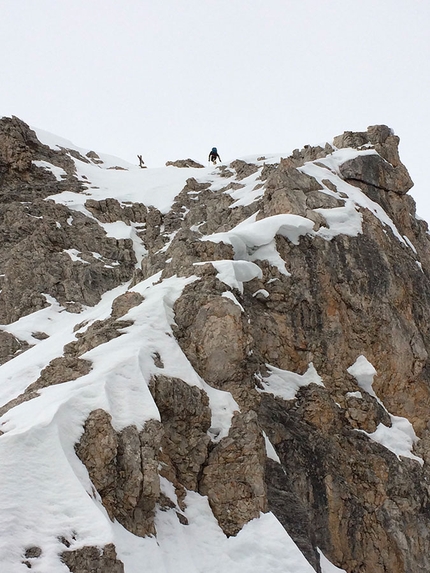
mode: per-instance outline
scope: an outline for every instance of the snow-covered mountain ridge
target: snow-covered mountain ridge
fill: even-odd
[[[253,157],[209,168],[142,169],[84,149],[28,126],[16,118],[0,120],[0,286],[0,509],[0,571],[137,573],[144,568],[155,572],[320,573],[420,572],[429,571],[429,372],[430,256],[427,223],[416,218],[413,199],[406,193],[413,184],[398,155],[398,139],[386,126],[374,126],[361,133],[346,132],[327,145],[296,150],[290,157]]]

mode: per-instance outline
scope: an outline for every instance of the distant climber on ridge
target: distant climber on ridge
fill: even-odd
[[[146,167],[143,160],[142,155],[137,155],[137,156],[139,160],[139,167],[142,168],[146,168]]]
[[[213,147],[210,152],[209,154],[208,161],[210,161],[215,165],[218,158],[221,163],[221,159],[217,151],[217,147]]]

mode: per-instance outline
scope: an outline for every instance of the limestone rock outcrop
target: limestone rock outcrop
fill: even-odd
[[[274,514],[317,573],[321,573],[320,552],[347,573],[428,573],[430,567],[430,244],[427,224],[416,216],[410,177],[398,154],[399,138],[386,126],[372,126],[362,132],[346,132],[324,146],[307,146],[273,162],[237,160],[184,179],[169,207],[91,193],[91,183],[78,174],[76,165],[104,166],[98,154],[45,146],[25,123],[16,118],[3,118],[0,122],[0,361],[7,368],[0,409],[0,448],[24,421],[23,436],[33,420],[20,414],[33,403],[47,406],[35,423],[34,433],[57,422],[58,440],[68,446],[67,423],[76,423],[66,458],[73,461],[71,472],[110,528],[119,526],[138,537],[158,536],[157,525],[165,514],[179,527],[189,527],[188,504],[193,495],[204,498],[224,535],[232,538],[267,511]],[[123,573],[125,567],[111,541],[84,544],[77,531],[53,535],[62,548],[58,558],[74,573]],[[21,565],[42,564],[46,551],[36,538],[20,550]],[[38,326],[35,313],[50,309],[67,317],[67,329]],[[115,238],[106,231],[113,225],[125,229],[131,238]],[[72,197],[85,195],[78,208],[58,198],[63,192]],[[190,159],[168,163],[177,167],[204,168]],[[36,355],[36,345],[45,350],[26,367],[22,358]],[[17,380],[9,372],[17,363]],[[50,415],[54,402],[62,405]]]
[[[260,425],[255,411],[250,411],[242,415],[238,414],[233,418],[232,425],[228,437],[222,439],[211,451],[200,484],[200,492],[208,497],[212,510],[224,532],[228,535],[236,535],[247,522],[259,516],[261,512],[267,511],[267,500],[264,476],[265,458],[265,447]]]
[[[347,181],[353,181],[361,187],[369,185],[385,191],[390,191],[400,194],[405,194],[414,185],[407,170],[400,160],[398,150],[399,138],[385,125],[368,127],[367,132],[357,133],[346,132],[334,139],[334,145],[340,148],[350,147],[358,149],[362,149],[370,145],[377,153],[370,156],[361,156],[347,161],[340,166],[340,172]]]
[[[122,562],[117,559],[115,548],[111,543],[101,549],[94,547],[85,547],[79,550],[69,551],[62,552],[62,559],[72,573],[86,573],[90,572],[95,573],[124,573],[124,566]]]
[[[64,149],[56,151],[39,142],[34,131],[18,118],[2,118],[0,125],[0,238],[2,246],[0,257],[2,268],[0,302],[0,323],[12,322],[29,313],[47,306],[46,295],[52,296],[69,309],[79,311],[82,305],[95,305],[107,288],[111,288],[132,277],[136,261],[130,239],[119,240],[108,237],[102,228],[94,220],[46,198],[64,191],[80,193],[84,191],[83,183],[76,178],[76,169],[70,153]],[[61,170],[60,181],[45,165]],[[90,162],[85,157],[79,156],[81,161]]]
[[[168,166],[172,166],[180,168],[203,168],[204,166],[197,162],[189,158],[187,159],[172,161],[167,161],[165,165]]]
[[[150,388],[160,413],[164,431],[161,445],[164,459],[175,471],[175,481],[188,490],[198,491],[200,475],[208,456],[208,450],[210,439],[208,432],[211,422],[211,413],[207,395],[196,387],[191,387],[180,379],[170,379],[164,376],[158,376],[152,379]]]
[[[155,506],[160,496],[160,489],[157,468],[162,433],[159,423],[154,420],[149,421],[140,433],[135,426],[129,426],[118,432],[113,429],[109,415],[103,410],[96,410],[91,413],[86,421],[83,434],[79,443],[76,447],[76,453],[87,469],[92,482],[112,520],[117,519],[126,529],[139,536],[155,534],[154,520]]]

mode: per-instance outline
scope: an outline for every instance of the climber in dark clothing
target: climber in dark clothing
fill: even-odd
[[[139,164],[140,168],[146,168],[146,167],[143,160],[142,155],[137,155],[137,156],[139,160]]]
[[[214,146],[209,154],[208,161],[211,161],[215,166],[217,159],[221,162],[221,159],[217,151],[217,148],[215,147]]]

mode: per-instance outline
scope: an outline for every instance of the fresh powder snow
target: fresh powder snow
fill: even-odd
[[[392,415],[386,409],[383,403],[378,397],[373,389],[373,379],[377,372],[371,363],[361,354],[352,366],[346,369],[356,380],[359,387],[376,399],[387,412],[390,417],[392,426],[388,427],[379,422],[377,429],[372,433],[363,432],[367,434],[372,440],[379,443],[395,454],[398,458],[403,457],[407,457],[416,460],[422,465],[424,461],[412,452],[414,445],[418,440],[412,425],[406,418]]]

